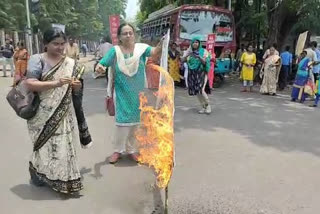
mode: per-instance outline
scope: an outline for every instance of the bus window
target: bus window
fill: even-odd
[[[171,24],[167,23],[164,28],[164,33],[167,33],[168,29],[169,31],[170,26],[170,25]]]
[[[170,34],[172,35],[174,30],[174,26],[176,25],[172,24],[171,23],[170,30]]]
[[[158,36],[162,35],[161,34],[161,26],[159,25],[156,26],[156,31],[155,35]]]
[[[181,12],[180,27],[180,38],[192,40],[191,39],[196,36],[200,37],[202,41],[206,41],[208,34],[215,33],[216,35],[216,42],[229,42],[233,41],[233,27],[232,18],[226,14],[210,11],[185,10]]]

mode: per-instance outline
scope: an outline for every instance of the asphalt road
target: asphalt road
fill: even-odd
[[[310,108],[306,105],[291,103],[287,91],[276,97],[262,96],[257,93],[239,93],[240,87],[238,80],[228,78],[225,85],[210,95],[210,101],[213,107],[213,112],[210,116],[197,114],[198,103],[194,97],[189,97],[184,89],[176,89],[175,137],[176,153],[176,164],[169,188],[169,214],[318,214],[320,209],[320,170],[319,126],[320,110]],[[106,159],[112,152],[111,141],[114,129],[113,118],[106,115],[104,108],[105,84],[104,79],[93,80],[88,73],[85,82],[86,87],[84,99],[84,104],[90,130],[94,139],[94,146],[88,150],[79,149],[78,156],[85,187],[80,198],[66,198],[46,188],[40,188],[29,185],[28,163],[32,150],[25,121],[18,118],[6,103],[5,97],[12,79],[0,77],[0,129],[1,143],[0,162],[1,176],[0,189],[1,213],[10,214],[20,214],[24,213],[37,214],[75,213],[80,214],[150,214],[161,201],[161,193],[163,198],[163,192],[154,188],[154,176],[152,171],[125,159],[114,166],[107,163]],[[92,63],[86,63],[90,69]]]

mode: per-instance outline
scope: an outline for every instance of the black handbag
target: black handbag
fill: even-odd
[[[12,107],[18,116],[22,118],[27,120],[33,118],[36,114],[40,104],[40,99],[39,94],[28,90],[24,83],[24,79],[15,86],[11,89],[6,98],[11,107]]]
[[[24,79],[22,79],[14,85],[12,89],[9,92],[6,98],[9,104],[14,110],[18,116],[24,119],[28,120],[34,117],[36,114],[40,104],[40,98],[38,93],[30,91],[26,86],[25,87]],[[40,60],[42,68],[43,70],[44,65],[42,57],[42,55],[40,55]]]

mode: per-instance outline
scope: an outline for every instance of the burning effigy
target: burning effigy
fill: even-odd
[[[162,42],[162,54],[159,66],[152,63],[152,59],[149,59],[146,68],[146,77],[147,87],[144,92],[140,93],[140,125],[135,134],[136,139],[138,143],[139,153],[139,163],[147,166],[154,170],[156,177],[156,184],[158,188],[165,189],[165,204],[164,209],[165,213],[168,213],[168,186],[173,172],[174,162],[174,82],[167,70],[168,48],[170,37],[170,29]]]
[[[165,212],[167,212],[168,194],[168,185],[172,175],[174,163],[174,83],[168,72],[164,68],[152,64],[147,66],[147,78],[149,87],[144,92],[140,94],[140,109],[141,111],[140,116],[141,122],[139,127],[135,134],[138,144],[140,156],[139,157],[139,162],[152,168],[155,172],[157,179],[156,183],[159,188],[164,189],[166,194],[165,205]]]
[[[169,74],[162,68],[160,66],[152,65],[152,69],[159,72],[160,76],[159,81],[159,88],[150,92],[140,94],[141,123],[139,128],[136,133],[136,138],[138,142],[140,155],[139,160],[140,164],[145,164],[154,169],[157,175],[157,184],[159,188],[163,188],[167,187],[172,174],[174,159],[174,129],[173,125],[174,107],[174,87],[173,82]]]

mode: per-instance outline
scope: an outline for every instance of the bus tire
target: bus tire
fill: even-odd
[[[224,76],[221,74],[216,74],[215,77],[213,87],[216,88],[220,88],[224,83]]]

